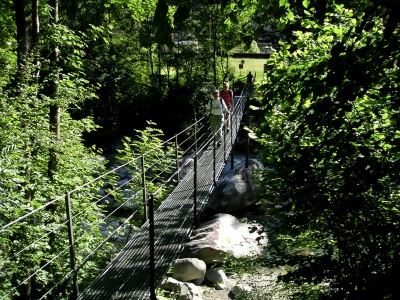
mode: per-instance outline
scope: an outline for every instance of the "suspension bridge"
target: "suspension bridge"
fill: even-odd
[[[33,221],[32,226],[39,224],[38,216],[61,201],[65,210],[65,221],[50,225],[47,237],[41,236],[14,252],[12,256],[0,263],[0,275],[13,260],[18,260],[31,250],[37,248],[45,241],[55,242],[54,236],[60,239],[68,240],[68,246],[55,253],[51,253],[47,262],[42,262],[36,269],[31,269],[27,276],[19,281],[17,286],[0,295],[0,300],[13,299],[24,289],[30,289],[33,281],[45,270],[49,270],[54,262],[65,261],[65,269],[57,271],[63,273],[62,279],[37,296],[33,294],[31,299],[55,299],[64,298],[84,300],[95,299],[156,299],[156,291],[168,270],[178,256],[186,239],[197,222],[220,176],[229,156],[231,157],[231,168],[233,168],[234,156],[233,148],[251,92],[247,86],[240,96],[235,96],[235,106],[229,125],[229,130],[223,130],[221,141],[216,141],[209,129],[207,118],[203,117],[178,134],[163,143],[159,150],[170,158],[172,148],[177,156],[170,165],[161,165],[164,170],[174,169],[167,180],[159,181],[163,174],[152,174],[153,178],[149,178],[148,173],[157,168],[156,164],[166,161],[166,157],[158,157],[153,165],[146,165],[146,158],[154,154],[152,149],[134,160],[118,166],[87,183],[74,189],[17,219],[0,227],[0,236],[14,226],[19,226]],[[102,182],[120,170],[134,165],[141,175],[136,175],[121,184],[108,189],[106,194],[99,195],[91,204],[98,205],[104,202],[111,195],[121,194],[118,206],[114,207],[104,215],[98,217],[98,225],[107,223],[128,206],[136,208],[104,237],[95,248],[89,250],[84,247],[86,242],[79,232],[97,230],[86,226],[79,217],[83,212],[74,206],[75,200],[85,197],[92,197],[93,191]],[[121,238],[121,231],[126,233],[125,244],[112,261],[102,269],[92,283],[80,290],[80,282],[85,281],[79,276],[101,252],[102,248],[116,241],[117,237]],[[156,209],[154,204],[162,188],[170,185],[175,179],[176,185],[172,191]],[[132,219],[143,213],[144,223],[133,235],[130,230]],[[133,193],[126,193],[127,189],[135,180],[141,182]],[[161,185],[149,194],[149,184],[153,187]],[[72,293],[65,295],[66,286]],[[137,207],[139,197],[142,205]],[[217,142],[222,144],[217,148]]]

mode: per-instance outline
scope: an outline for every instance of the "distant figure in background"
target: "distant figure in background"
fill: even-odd
[[[228,109],[225,103],[219,95],[219,89],[218,91],[217,89],[213,91],[213,98],[209,100],[206,106],[206,114],[210,112],[210,125],[212,133],[214,134],[217,142],[217,146],[218,148],[221,144],[221,132],[224,120],[224,112],[227,112],[227,114],[231,114]]]
[[[247,76],[246,75],[247,79],[247,83],[251,85],[253,82],[253,75],[252,75],[250,70]]]
[[[223,99],[229,111],[232,113],[234,109],[234,94],[232,90],[230,89],[229,88],[229,82],[225,81],[223,85],[223,89],[220,93],[221,98]],[[228,124],[227,125],[227,130],[229,133],[230,124],[231,120],[230,116],[226,115]]]

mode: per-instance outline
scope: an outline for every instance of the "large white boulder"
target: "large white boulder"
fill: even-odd
[[[265,235],[260,235],[258,231],[253,228],[261,229],[261,225],[253,224],[241,223],[238,219],[231,215],[227,214],[217,214],[210,220],[202,224],[197,228],[195,228],[188,242],[185,246],[181,257],[192,257],[197,258],[203,261],[207,264],[211,264],[217,262],[226,261],[229,256],[236,258],[250,256],[259,255],[267,243],[267,239]]]

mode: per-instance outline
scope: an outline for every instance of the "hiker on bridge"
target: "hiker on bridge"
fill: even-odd
[[[232,113],[228,109],[225,103],[222,99],[219,94],[219,90],[213,90],[213,98],[209,100],[206,106],[206,114],[210,113],[210,124],[211,130],[216,139],[217,145],[218,148],[221,144],[221,133],[223,125],[224,119],[224,111],[229,115]]]
[[[247,76],[246,75],[247,79],[247,87],[249,92],[252,93],[253,89],[254,78],[252,74],[251,75],[251,71],[250,70]]]
[[[250,70],[247,76],[246,75],[247,81],[247,83],[248,85],[252,85],[254,80],[253,76]]]
[[[229,88],[229,82],[227,81],[223,83],[223,89],[220,93],[221,98],[223,99],[227,107],[230,112],[233,112],[234,108],[234,94],[232,90],[230,89]],[[231,119],[229,115],[226,115],[227,121],[227,132],[229,132],[230,125]]]

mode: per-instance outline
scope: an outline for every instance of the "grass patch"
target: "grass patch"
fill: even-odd
[[[239,58],[229,58],[229,61],[231,65],[235,68],[235,77],[238,78],[242,78],[246,79],[246,76],[250,70],[251,72],[255,78],[256,81],[261,81],[264,77],[263,69],[264,71],[264,65],[267,61],[267,59],[259,59]],[[244,60],[243,69],[239,69],[239,64],[240,64],[242,60]]]

